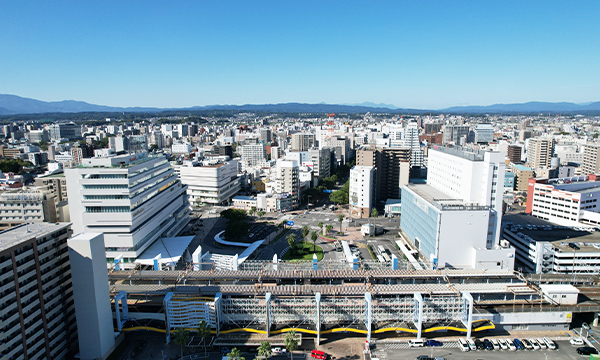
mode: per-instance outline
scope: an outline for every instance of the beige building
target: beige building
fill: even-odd
[[[58,205],[59,202],[68,200],[66,184],[64,173],[56,173],[58,174],[43,175],[35,178],[34,185],[37,187],[44,187],[51,193],[55,196],[55,201]]]
[[[25,189],[21,189],[14,191],[7,191],[0,194],[0,228],[6,228],[25,223],[57,222],[56,211],[56,205],[52,194],[42,188],[35,188],[30,190]]]
[[[306,151],[315,145],[315,135],[310,133],[296,133],[291,135],[291,151]]]
[[[532,169],[544,168],[545,167],[550,167],[551,163],[551,160],[554,148],[554,140],[546,138],[531,138],[528,143],[526,157],[527,155],[527,162]]]
[[[528,191],[528,185],[529,179],[534,177],[534,171],[530,168],[523,165],[516,164],[512,164],[512,170],[515,175],[514,187],[515,191]]]
[[[600,171],[600,144],[586,144],[584,147],[583,161],[582,166],[583,174],[587,175],[592,174],[598,174]]]

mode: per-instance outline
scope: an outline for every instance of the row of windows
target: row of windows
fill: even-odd
[[[129,210],[131,210],[129,206],[86,206],[85,208],[85,212],[88,213],[126,213],[131,211]]]
[[[85,179],[125,179],[127,178],[127,174],[82,174],[82,178]]]
[[[124,184],[114,185],[91,185],[87,184],[82,186],[83,189],[88,190],[96,190],[115,189],[127,189],[129,185]]]

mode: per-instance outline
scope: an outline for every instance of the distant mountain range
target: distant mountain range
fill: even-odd
[[[517,104],[498,104],[486,106],[462,106],[436,110],[426,109],[410,109],[400,108],[387,104],[367,102],[356,104],[327,104],[323,103],[317,104],[291,103],[269,104],[221,105],[198,106],[186,108],[123,107],[115,107],[91,104],[80,101],[68,100],[53,102],[48,102],[6,94],[0,94],[0,115],[55,113],[100,112],[143,112],[156,113],[164,111],[175,111],[179,110],[186,111],[221,110],[249,111],[311,113],[364,113],[369,112],[410,113],[440,112],[447,113],[538,113],[542,112],[561,113],[596,112],[600,111],[600,102],[594,102],[582,104],[563,102],[558,103],[542,102],[532,102]]]

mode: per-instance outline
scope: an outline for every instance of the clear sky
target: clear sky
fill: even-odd
[[[285,1],[148,1],[43,1],[1,0],[0,5],[0,92],[49,101],[70,99],[111,106],[181,107],[216,104],[249,104],[293,102],[359,103],[366,101],[391,104],[401,107],[436,109],[456,105],[479,105],[534,101],[567,101],[576,102],[600,101],[600,1],[519,0],[515,1],[417,1]]]

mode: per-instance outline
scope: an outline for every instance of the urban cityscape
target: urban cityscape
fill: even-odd
[[[563,3],[493,5],[432,2],[433,11],[424,4],[323,4],[322,13],[313,11],[321,4],[233,3],[221,4],[129,4],[114,4],[114,12],[94,4],[0,4],[0,35],[16,58],[0,60],[0,66],[8,70],[0,93],[0,359],[127,360],[137,359],[186,360],[315,359],[328,360],[565,359],[600,359],[600,102],[599,73],[585,63],[599,54],[596,48],[576,59],[557,54],[556,65],[543,62],[533,70],[485,59],[459,68],[452,58],[466,52],[478,56],[482,34],[440,24],[452,13],[488,34],[499,46],[530,51],[519,36],[568,48],[570,36],[583,35],[574,42],[592,41],[599,30],[589,25],[599,7],[592,1],[566,7]],[[384,29],[402,45],[426,50],[423,40],[437,45],[447,60],[405,60],[400,67],[349,52],[356,42],[375,56]],[[280,56],[294,54],[296,46],[338,58],[335,64],[302,54],[299,59],[280,62]],[[181,46],[197,42],[213,52],[206,54],[190,45],[191,60],[162,58],[168,48],[182,58]],[[155,43],[159,52],[133,66],[128,57]],[[537,27],[558,18],[573,26],[540,34]],[[439,90],[428,84],[439,70],[453,79],[439,79]],[[37,45],[49,63],[26,55]],[[63,54],[43,43],[44,36],[53,37]],[[510,19],[516,28],[487,30]],[[457,40],[457,49],[444,48],[441,38]],[[408,16],[404,25],[391,21],[398,12]],[[530,86],[538,75],[552,78],[553,86],[543,81]],[[149,24],[164,18],[166,29],[159,31]],[[387,56],[398,60],[406,55],[395,48]],[[456,80],[452,67],[459,74],[474,66],[463,80]],[[65,78],[49,86],[49,72]],[[432,28],[417,30],[414,17]],[[417,44],[403,36],[405,24]],[[355,29],[347,20],[366,21]],[[114,45],[115,52],[96,56]],[[298,27],[300,18],[313,27]]]

